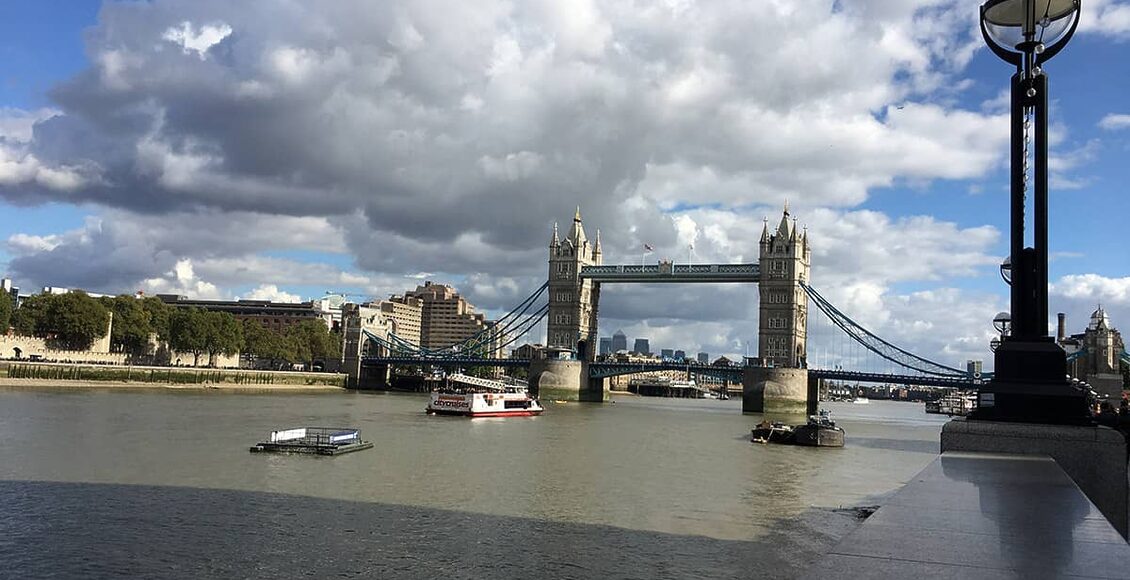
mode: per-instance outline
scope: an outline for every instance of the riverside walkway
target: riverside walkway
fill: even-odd
[[[949,579],[1052,578],[1130,578],[1130,546],[1053,459],[1043,456],[948,452],[941,455],[805,573],[805,578]]]

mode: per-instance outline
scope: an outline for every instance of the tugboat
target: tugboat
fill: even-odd
[[[845,432],[832,421],[827,410],[821,410],[818,415],[810,416],[807,423],[794,428],[794,441],[796,445],[820,447],[844,447]]]
[[[502,382],[459,374],[447,376],[447,387],[432,392],[426,410],[427,414],[459,415],[471,417],[488,417],[529,416],[541,414],[544,409],[535,398],[530,397],[527,391],[519,386],[506,384]]]

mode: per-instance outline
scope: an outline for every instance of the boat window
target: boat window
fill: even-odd
[[[504,403],[504,408],[510,409],[513,408],[529,408],[529,400],[506,400]]]

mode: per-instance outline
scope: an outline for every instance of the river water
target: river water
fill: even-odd
[[[11,577],[280,578],[692,578],[793,577],[859,523],[851,507],[877,505],[936,457],[942,417],[925,414],[920,403],[825,404],[848,433],[844,450],[751,444],[748,431],[761,417],[740,414],[741,400],[719,401],[616,397],[611,404],[552,404],[540,418],[474,419],[426,416],[423,395],[375,393],[308,394],[254,394],[226,391],[63,389],[0,389],[0,563]],[[274,430],[294,426],[355,426],[376,448],[338,457],[250,454],[247,449]]]

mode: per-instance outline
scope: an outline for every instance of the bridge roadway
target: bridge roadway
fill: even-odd
[[[616,265],[582,266],[579,277],[597,282],[671,283],[721,283],[734,282],[755,283],[760,282],[760,267],[758,263],[735,264],[675,264],[668,262],[662,262],[658,264],[638,265]]]
[[[656,371],[679,371],[727,379],[738,384],[742,381],[744,366],[719,366],[658,361],[625,363],[617,362],[593,362],[588,365],[590,378],[603,378],[634,373]],[[980,380],[962,376],[944,377],[924,375],[903,375],[820,369],[808,369],[809,377],[853,382],[882,383],[940,387],[973,388],[980,384]],[[427,365],[449,368],[483,366],[506,367],[529,367],[530,361],[526,359],[481,359],[466,357],[425,358],[401,356],[387,357],[370,357],[363,359],[363,366],[384,365]]]

